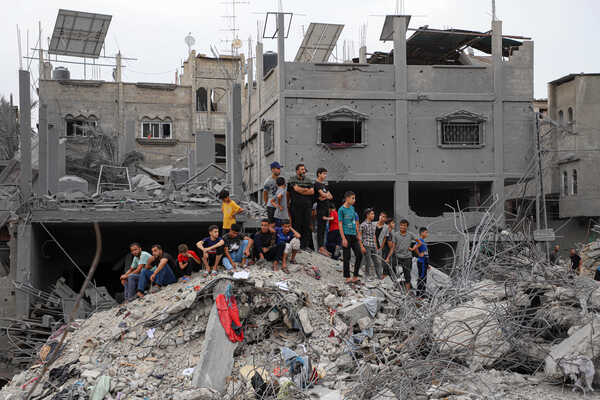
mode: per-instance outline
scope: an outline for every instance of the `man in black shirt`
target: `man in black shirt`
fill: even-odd
[[[572,272],[579,274],[581,273],[581,257],[577,254],[575,249],[573,247],[570,251],[571,267]]]
[[[177,279],[173,271],[173,270],[177,264],[174,258],[169,254],[163,251],[162,246],[158,244],[154,244],[151,249],[153,255],[149,258],[145,268],[141,272],[138,284],[138,289],[137,293],[138,297],[143,297],[143,292],[149,284],[154,284],[160,287],[168,285],[177,282]]]
[[[280,251],[282,246],[277,246],[276,233],[269,225],[269,220],[264,218],[261,222],[261,229],[253,235],[254,245],[254,254],[256,259],[260,262],[269,261],[273,261],[274,265],[274,268],[277,267],[277,260],[281,258]]]
[[[310,178],[306,177],[306,169],[303,163],[296,166],[296,174],[288,180],[288,188],[290,205],[289,208],[292,218],[292,226],[301,234],[301,249],[312,248],[312,233],[310,228],[311,220],[311,213],[315,191],[314,190],[313,183]]]
[[[327,176],[327,169],[321,167],[317,169],[316,175],[317,177],[314,187],[314,191],[317,202],[316,214],[317,234],[317,241],[318,251],[329,258],[331,255],[325,247],[325,233],[327,222],[324,218],[329,217],[329,203],[334,199],[325,181]]]

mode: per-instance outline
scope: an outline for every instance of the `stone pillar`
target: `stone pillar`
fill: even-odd
[[[503,86],[502,27],[502,21],[492,21],[492,48],[494,96],[495,98],[493,105],[493,127],[494,161],[494,178],[492,190],[494,195],[498,200],[494,211],[499,220],[500,226],[504,225],[504,200],[505,196],[504,189],[504,153],[503,130],[504,117],[503,108],[504,99]]]
[[[207,131],[209,132],[202,132],[195,134],[195,150],[193,151],[194,155],[195,168],[194,173],[198,172],[206,167],[211,164],[215,162],[215,138],[213,132]]]
[[[263,159],[263,149],[262,138],[263,136],[260,130],[260,119],[259,117],[262,110],[262,98],[263,76],[263,45],[259,38],[256,45],[256,68],[257,92],[256,99],[257,119],[256,124],[257,128],[255,128],[258,133],[258,137],[255,139],[256,143],[256,154],[252,154],[251,146],[249,143],[248,150],[251,156],[255,158],[255,164],[257,180],[260,189],[260,184],[264,179],[262,167],[261,163]]]
[[[47,142],[47,159],[52,161],[47,163],[48,165],[48,191],[51,193],[57,193],[57,188],[59,175],[58,174],[58,152],[59,143],[58,130],[55,123],[52,123],[48,129]]]
[[[395,149],[397,156],[395,161],[396,173],[396,179],[394,187],[395,205],[395,216],[409,216],[409,194],[408,189],[409,159],[408,150],[409,146],[408,133],[408,112],[407,91],[407,72],[406,49],[406,33],[408,25],[411,16],[395,16],[393,21],[394,29],[393,37],[394,48],[395,89],[397,97],[395,101]]]
[[[30,89],[30,76],[29,71],[19,70],[20,123],[20,152],[21,156],[20,167],[20,188],[22,197],[26,202],[30,199],[32,191],[32,176],[31,153],[31,112]]]
[[[278,103],[278,122],[277,126],[274,130],[275,139],[275,151],[276,157],[283,166],[286,162],[285,140],[286,136],[285,92],[286,73],[285,62],[285,34],[286,30],[285,23],[284,14],[280,12],[277,15],[277,28],[278,64],[277,68],[278,72],[278,94],[279,98]]]
[[[35,286],[37,282],[31,282],[32,254],[31,250],[33,246],[32,233],[32,225],[23,223],[19,225],[17,229],[17,263],[16,280],[20,282],[30,282]],[[29,318],[30,299],[31,300],[28,294],[18,290],[16,292],[16,318]]]
[[[238,197],[242,195],[242,175],[241,152],[241,85],[235,82],[232,86],[232,91],[231,95],[232,101],[231,113],[232,117],[231,129],[229,133],[231,138],[228,144],[231,144],[231,151],[228,153],[231,155],[231,159],[229,172],[231,176],[231,194]]]
[[[361,46],[359,50],[359,63],[364,64],[368,63],[367,62],[367,50],[366,46]]]
[[[66,147],[67,139],[63,138],[58,141],[56,168],[57,168],[57,177],[59,178],[66,175]],[[58,179],[57,184],[58,186]]]
[[[48,155],[48,132],[47,109],[47,104],[40,104],[39,113],[38,143],[38,194],[43,195],[48,194],[48,174],[49,170]]]

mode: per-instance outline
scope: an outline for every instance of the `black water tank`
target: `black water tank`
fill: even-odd
[[[265,76],[273,69],[277,66],[278,61],[277,57],[277,53],[270,51],[269,51],[263,54],[263,77]]]

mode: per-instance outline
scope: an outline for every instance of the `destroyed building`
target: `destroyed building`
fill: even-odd
[[[329,24],[311,24],[293,62],[286,61],[285,33],[288,28],[280,17],[277,33],[277,54],[263,52],[263,43],[257,43],[255,83],[246,87],[242,144],[245,186],[258,199],[273,160],[283,164],[286,177],[293,175],[296,163],[305,163],[312,177],[319,166],[329,170],[328,179],[338,207],[345,190],[357,192],[357,209],[369,207],[390,212],[399,217],[407,216],[412,225],[429,226],[437,240],[456,241],[449,206],[463,208],[474,225],[481,218],[479,211],[496,201],[497,210],[501,215],[504,204],[504,186],[523,177],[531,160],[534,119],[531,107],[533,95],[533,41],[503,36],[502,21],[493,21],[490,32],[410,28],[410,16],[387,16],[379,39],[393,44],[392,51],[369,54],[364,46],[358,59],[332,63],[329,58],[342,26]],[[253,81],[252,66],[248,67],[249,81]]]

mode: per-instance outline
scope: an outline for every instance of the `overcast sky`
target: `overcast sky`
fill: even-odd
[[[0,20],[0,95],[18,94],[18,52],[16,34],[16,24],[20,26],[23,55],[26,55],[26,37],[29,30],[29,47],[34,47],[37,36],[38,20],[42,24],[44,48],[52,31],[59,8],[108,14],[113,16],[106,40],[106,55],[114,55],[119,49],[125,57],[136,57],[138,61],[128,61],[124,74],[125,81],[173,82],[175,72],[188,52],[184,39],[190,31],[196,40],[196,52],[210,54],[210,45],[215,45],[225,54],[230,44],[224,41],[231,38],[230,21],[222,16],[231,14],[231,5],[222,4],[229,0],[181,0],[177,1],[151,0],[0,0],[5,4]],[[535,98],[547,97],[545,83],[569,73],[600,72],[600,54],[596,41],[599,32],[600,0],[496,0],[497,15],[503,22],[503,33],[531,37],[535,42]],[[378,41],[384,15],[394,13],[397,0],[283,0],[284,11],[294,12],[289,38],[286,42],[286,59],[293,59],[302,38],[302,29],[312,22],[340,23],[345,25],[339,43],[338,54],[341,58],[343,40],[354,41],[354,52],[358,53],[360,25],[367,24],[367,51],[390,51],[392,44]],[[428,25],[432,28],[458,28],[484,31],[490,29],[491,13],[491,0],[404,0],[405,13],[413,15],[410,27]],[[258,21],[264,21],[266,11],[277,11],[278,0],[249,0],[249,4],[237,5],[239,36],[244,42],[241,52],[248,54],[247,40],[250,35],[256,41]],[[82,67],[69,65],[73,78],[83,78]],[[276,49],[275,40],[264,39],[265,49]],[[101,71],[101,79],[110,80],[111,70],[107,68]],[[32,61],[31,68],[37,78],[37,61]]]

